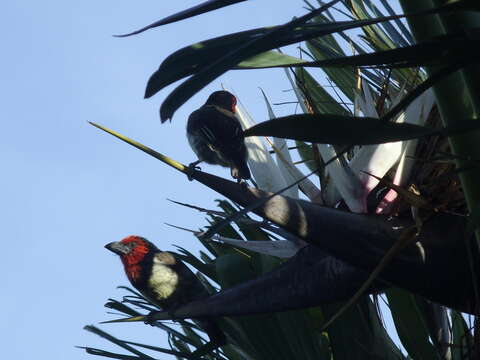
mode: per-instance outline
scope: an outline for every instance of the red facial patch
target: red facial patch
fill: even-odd
[[[232,113],[236,113],[236,107],[237,101],[236,97],[233,96],[232,99],[231,109]]]
[[[137,280],[141,275],[141,266],[140,264],[150,250],[150,249],[146,241],[141,238],[137,236],[130,236],[125,238],[120,242],[125,244],[134,243],[135,245],[129,253],[121,256],[121,259],[124,266],[125,271],[128,277],[132,281]]]

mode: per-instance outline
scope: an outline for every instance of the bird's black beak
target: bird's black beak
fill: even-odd
[[[112,242],[105,245],[105,248],[119,255],[124,255],[128,253],[129,252],[129,248],[124,244],[120,242]]]

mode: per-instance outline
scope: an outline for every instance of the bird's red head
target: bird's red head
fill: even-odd
[[[147,258],[149,256],[153,253],[158,250],[153,244],[146,239],[139,236],[131,235],[117,242],[113,242],[105,245],[105,248],[119,255],[124,266],[125,271],[130,281],[136,281],[141,276],[142,264]]]
[[[227,91],[221,90],[223,91],[217,91],[212,93],[207,100],[205,104],[206,105],[215,105],[220,107],[226,110],[230,111],[234,113],[236,112],[236,108],[237,100],[235,96],[229,92]]]

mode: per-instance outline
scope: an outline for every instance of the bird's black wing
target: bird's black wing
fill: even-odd
[[[235,178],[250,179],[250,173],[246,162],[247,154],[242,128],[239,121],[232,112],[213,105],[204,105],[190,115],[187,126],[187,132],[190,144],[196,153],[200,160],[205,161],[209,163],[216,164],[231,168],[232,176]]]
[[[204,106],[191,114],[187,126],[187,131],[192,134],[201,137],[203,141],[215,151],[228,155],[236,152],[243,144],[243,135],[241,126],[238,120],[233,113],[215,106]]]

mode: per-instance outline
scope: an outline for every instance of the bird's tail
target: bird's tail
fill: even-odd
[[[251,178],[250,170],[249,169],[246,160],[241,160],[243,161],[236,161],[236,162],[232,164],[231,170],[231,174],[233,178],[238,179],[242,179],[247,180]]]
[[[212,351],[212,350],[227,344],[227,339],[225,333],[221,329],[218,324],[214,319],[208,318],[202,319],[194,319],[208,335],[210,341],[206,344],[200,348],[195,351],[195,352],[198,357],[200,352],[203,355],[208,352]]]
[[[211,319],[207,319],[206,321],[201,324],[204,330],[205,330],[209,337],[211,342],[215,343],[218,346],[222,346],[226,344],[227,340],[224,332],[220,329],[219,325],[215,321]]]

